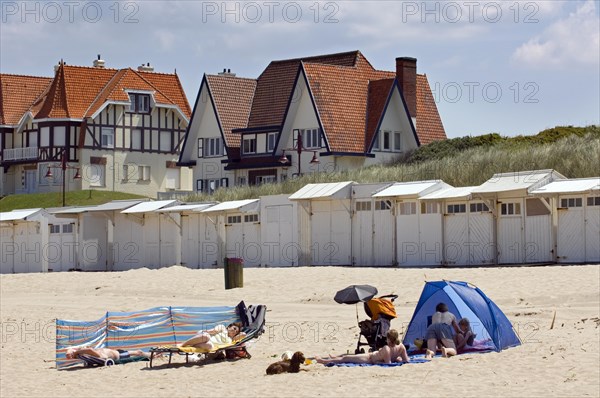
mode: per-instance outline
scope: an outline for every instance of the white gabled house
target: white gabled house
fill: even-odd
[[[194,168],[195,191],[210,192],[219,187],[238,185],[255,185],[267,182],[280,182],[300,174],[346,170],[399,159],[406,152],[433,141],[447,138],[426,77],[416,73],[416,58],[396,58],[396,72],[376,70],[359,51],[343,53],[276,61],[271,62],[257,79],[240,78],[226,71],[217,75],[204,75],[178,165]]]

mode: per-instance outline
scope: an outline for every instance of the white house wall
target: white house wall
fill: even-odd
[[[290,105],[287,116],[282,129],[280,141],[278,148],[278,153],[285,149],[294,148],[294,144],[293,129],[307,129],[320,127],[304,75],[302,73],[297,82]],[[322,171],[335,171],[335,163],[333,157],[319,157],[320,164],[316,165],[310,164],[313,156],[312,150],[308,149],[301,155],[301,169],[302,173]],[[298,172],[298,156],[295,150],[286,151],[286,155],[292,155],[292,160],[291,164],[287,171],[281,171],[289,177]],[[324,151],[326,138],[322,137],[323,148],[313,149],[319,152]]]
[[[183,149],[182,162],[196,161],[196,165],[192,169],[192,190],[197,190],[196,181],[202,179],[214,179],[229,178],[229,183],[231,187],[234,183],[234,172],[230,171],[225,171],[221,160],[227,159],[227,156],[210,157],[198,157],[198,139],[215,138],[220,138],[223,143],[223,139],[216,115],[208,90],[206,83],[202,88],[195,107],[193,120],[189,128],[186,146]]]
[[[411,127],[410,120],[406,112],[399,92],[397,88],[394,88],[392,95],[385,112],[379,131],[401,132],[401,153],[413,150],[417,148],[417,143]],[[391,156],[389,152],[373,151],[380,160],[385,162],[385,155]],[[396,152],[391,154],[396,156],[400,153]],[[383,139],[380,136],[380,147]]]

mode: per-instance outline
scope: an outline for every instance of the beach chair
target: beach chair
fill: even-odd
[[[252,340],[258,338],[264,331],[266,306],[262,305],[246,307],[242,301],[237,308],[243,326],[242,330],[245,334],[243,339],[232,342],[231,344],[216,346],[211,351],[192,347],[179,347],[175,345],[155,347],[150,349],[150,360],[149,367],[153,368],[153,361],[157,355],[161,355],[168,354],[168,364],[171,365],[173,354],[184,355],[187,364],[189,360],[190,355],[205,354],[217,354],[223,352],[227,355],[228,352],[234,354],[233,357],[242,358],[252,358],[247,349],[247,343]]]

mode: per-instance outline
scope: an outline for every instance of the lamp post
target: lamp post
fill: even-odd
[[[296,134],[297,140],[296,151],[298,155],[298,176],[301,176],[301,156],[302,152],[306,150],[303,145],[302,135],[299,129],[294,129],[292,133]],[[286,150],[283,150],[282,156],[279,160],[280,163],[285,164],[289,163],[290,161],[285,155]],[[320,162],[317,156],[317,151],[313,151],[313,157],[309,163],[312,164],[319,164]]]
[[[67,147],[61,149],[60,154],[60,161],[61,161],[60,165],[49,165],[48,170],[45,176],[46,179],[54,178],[53,177],[52,169],[54,168],[62,170],[62,207],[65,207],[66,203],[65,196],[65,185],[66,169],[72,169],[76,170],[76,174],[72,179],[77,180],[82,178],[80,172],[79,173],[80,167],[68,166],[67,163]]]

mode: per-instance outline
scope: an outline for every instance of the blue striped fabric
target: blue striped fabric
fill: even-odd
[[[225,324],[240,321],[235,307],[222,306],[220,307],[158,307],[136,312],[108,312],[98,320],[89,322],[62,320],[56,320],[56,365],[58,369],[82,363],[82,360],[67,360],[65,355],[68,348],[87,346],[98,348],[107,348],[131,350],[140,349],[146,351],[152,347],[181,343],[201,330],[210,329],[219,324]]]

